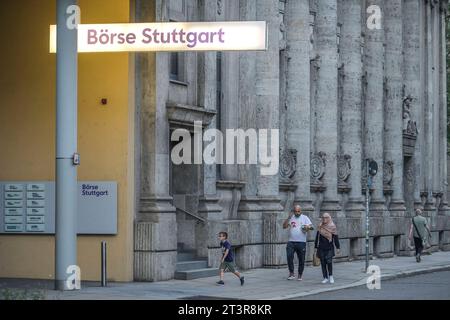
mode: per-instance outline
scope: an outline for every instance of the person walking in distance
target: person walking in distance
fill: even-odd
[[[431,238],[430,228],[428,227],[426,218],[422,216],[422,209],[415,209],[415,217],[412,218],[412,222],[410,227],[409,236],[410,242],[414,237],[415,253],[416,261],[421,263],[421,256],[424,246],[426,242],[426,231]]]
[[[332,260],[335,255],[335,246],[339,255],[340,251],[340,246],[339,239],[337,233],[337,229],[329,213],[323,213],[321,221],[318,228],[315,239],[315,248],[317,254],[320,259],[323,277],[322,283],[325,284],[329,282],[332,284],[334,283],[333,273],[333,269]]]
[[[294,253],[296,253],[298,258],[299,263],[298,268],[298,275],[297,280],[302,281],[306,252],[307,231],[314,229],[310,220],[307,216],[302,214],[301,208],[299,205],[295,205],[294,212],[290,214],[288,218],[284,221],[283,226],[284,230],[289,228],[289,238],[286,249],[287,255],[287,259],[289,271],[289,275],[288,280],[292,280],[295,279],[294,270]]]

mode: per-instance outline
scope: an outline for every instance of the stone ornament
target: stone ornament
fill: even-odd
[[[338,156],[337,161],[337,165],[338,181],[341,183],[346,183],[351,173],[351,156],[349,155],[345,155],[341,156]]]
[[[391,161],[387,161],[384,163],[383,170],[383,184],[386,186],[391,186],[392,181],[393,177],[394,167],[394,163]]]
[[[297,150],[295,149],[285,149],[282,153],[280,149],[281,154],[280,159],[280,176],[285,179],[292,179],[294,176],[296,172],[297,162]]]
[[[413,99],[412,97],[408,95],[408,96],[403,99],[403,133],[411,136],[416,137],[418,133],[418,131],[416,121],[412,121],[411,110],[411,106]]]
[[[223,4],[222,0],[217,0],[217,13],[218,15],[222,15],[223,11]]]
[[[322,179],[325,173],[326,159],[326,154],[323,152],[319,152],[317,153],[312,155],[311,162],[311,173],[312,183],[315,184],[320,184],[322,183]]]

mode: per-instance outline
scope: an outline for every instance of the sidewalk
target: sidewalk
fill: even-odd
[[[234,275],[228,273],[224,276],[226,285],[221,287],[216,285],[217,277],[206,278],[186,281],[175,280],[150,283],[109,283],[107,288],[85,285],[80,291],[62,292],[51,290],[46,290],[46,299],[68,299],[99,300],[156,299],[160,300],[173,299],[258,299],[276,300],[296,298],[323,292],[365,285],[368,276],[363,272],[365,261],[335,263],[334,268],[335,285],[321,283],[321,267],[306,266],[302,283],[296,280],[286,281],[287,269],[253,269],[243,273],[246,280],[245,285],[241,287],[238,280]],[[414,257],[399,257],[371,260],[369,264],[379,266],[381,270],[382,280],[444,270],[450,270],[450,252],[436,252],[431,255],[424,255],[421,263],[417,263]],[[1,279],[0,284],[0,289],[5,288],[21,287],[16,280]],[[27,283],[26,287],[38,287],[25,280],[20,280],[21,284]]]

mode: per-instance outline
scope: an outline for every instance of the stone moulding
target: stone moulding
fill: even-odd
[[[210,124],[217,112],[213,110],[209,110],[196,106],[185,105],[171,102],[166,103],[167,115],[170,126],[171,129],[175,129],[182,128],[192,131],[194,130],[194,122],[198,121],[202,122],[202,127],[207,128]]]

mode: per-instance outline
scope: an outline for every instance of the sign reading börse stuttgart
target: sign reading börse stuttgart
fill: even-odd
[[[267,26],[265,21],[240,21],[235,22],[193,22],[141,23],[119,24],[78,24],[78,52],[115,52],[160,51],[258,51],[267,49]],[[50,30],[50,52],[56,52],[56,25],[51,25]]]

